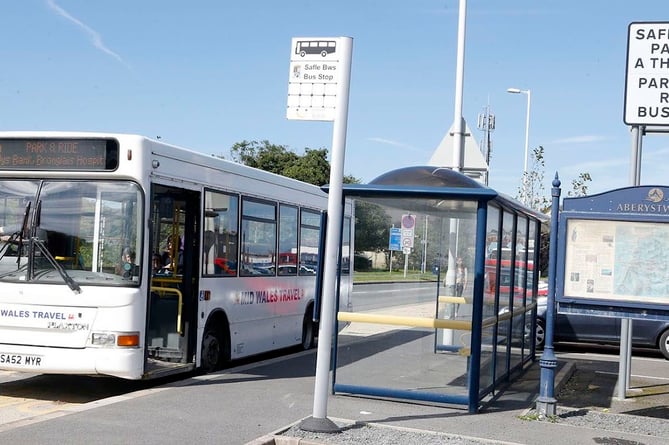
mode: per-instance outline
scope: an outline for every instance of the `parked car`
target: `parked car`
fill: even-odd
[[[563,314],[557,313],[555,318],[553,342],[562,341],[619,345],[620,337],[621,323],[619,318],[600,317],[578,314]],[[668,361],[669,359],[669,321],[641,320],[634,319],[632,323],[632,347],[657,348]],[[547,303],[547,297],[539,297],[537,301],[537,311],[536,342],[537,348],[543,348],[545,341],[545,334]]]

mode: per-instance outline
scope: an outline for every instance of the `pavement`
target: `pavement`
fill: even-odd
[[[216,373],[176,380],[145,389],[109,392],[118,396],[72,400],[74,391],[68,389],[61,408],[57,409],[59,398],[45,391],[42,400],[51,404],[43,414],[4,418],[6,411],[0,410],[0,443],[29,445],[46,443],[91,444],[182,444],[186,443],[243,445],[313,444],[285,434],[313,414],[316,349],[248,362]],[[469,414],[466,406],[451,406],[339,394],[328,395],[327,418],[340,424],[371,425],[401,430],[432,432],[519,444],[569,444],[666,445],[667,438],[603,430],[596,424],[577,427],[538,418],[535,411],[542,376],[538,357],[512,375],[508,383],[500,386],[482,404],[478,414]],[[420,330],[396,330],[392,327],[353,322],[339,336],[337,383],[408,388],[437,391],[453,388],[464,390],[465,356],[433,354],[434,337]],[[631,416],[641,419],[669,419],[669,361],[652,358],[633,363],[628,398],[617,400],[617,355],[583,355],[577,351],[573,354],[559,352],[554,381],[557,406]],[[83,396],[117,383],[104,378],[85,380],[72,376],[71,380],[53,379],[54,385],[80,385]],[[13,389],[14,375],[0,384],[0,405],[11,402],[25,393]],[[430,317],[433,306],[424,308],[411,307],[411,313]],[[383,347],[372,350],[373,343]],[[39,379],[40,386],[49,380]]]
[[[0,425],[0,443],[42,444],[47,443],[90,444],[179,444],[183,443],[257,445],[314,443],[283,435],[290,427],[312,415],[316,350],[311,350],[236,367],[213,374],[198,376],[139,391],[68,407],[64,410]],[[479,414],[469,414],[465,408],[403,402],[346,395],[329,395],[327,417],[341,421],[417,431],[435,432],[521,444],[608,444],[643,445],[666,444],[668,439],[600,430],[597,425],[577,427],[537,419],[533,414],[539,389],[541,369],[538,361],[533,361],[516,379],[500,389],[483,404]],[[616,400],[616,362],[575,358],[562,359],[559,355],[555,378],[557,407],[569,406],[634,416],[669,418],[669,387],[666,380],[654,380],[646,376],[632,376],[629,399]],[[667,368],[666,361],[648,361],[655,367]]]

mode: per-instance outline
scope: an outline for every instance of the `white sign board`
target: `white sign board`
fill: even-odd
[[[669,125],[669,23],[653,22],[641,22],[629,24],[626,82],[625,91],[624,122],[629,125]]]
[[[287,111],[286,115],[287,119],[303,120],[334,121],[335,117],[337,93],[340,71],[339,65],[341,48],[340,38],[324,37],[298,37],[292,39],[289,77]]]

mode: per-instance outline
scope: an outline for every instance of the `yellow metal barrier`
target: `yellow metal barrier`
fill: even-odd
[[[155,276],[155,274],[152,278],[152,282],[156,283],[162,286],[169,284],[179,284],[183,281],[181,277],[173,276]]]
[[[419,317],[398,316],[378,314],[343,312],[339,312],[337,317],[339,321],[357,322],[377,324],[397,325],[401,326],[418,327],[446,329],[467,330],[471,331],[471,321],[463,320],[456,320],[434,319]]]
[[[177,289],[173,288],[164,287],[152,286],[150,290],[160,297],[163,297],[164,294],[169,293],[176,294],[178,298],[177,320],[176,325],[176,330],[178,334],[183,335],[183,331],[181,326],[182,314],[182,305],[183,297],[181,291]]]
[[[439,296],[438,298],[438,302],[441,303],[462,304],[468,304],[465,298],[464,297],[448,296]]]

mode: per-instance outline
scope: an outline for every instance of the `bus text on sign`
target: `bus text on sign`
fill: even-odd
[[[115,170],[118,165],[119,150],[117,141],[110,139],[106,140],[96,139],[4,139],[0,141],[0,168],[23,170],[110,170]]]

